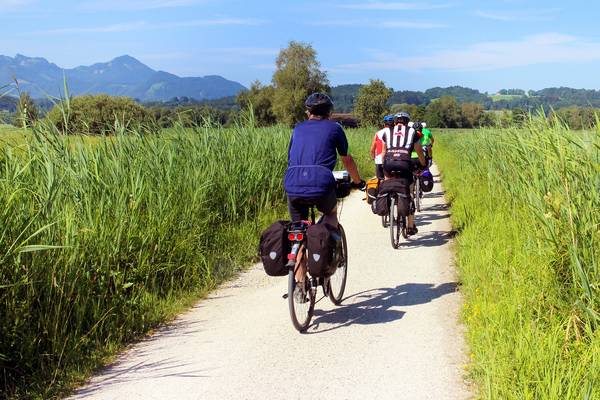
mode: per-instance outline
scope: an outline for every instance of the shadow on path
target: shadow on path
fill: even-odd
[[[315,318],[307,333],[312,334],[325,332],[356,324],[381,324],[395,321],[400,319],[405,315],[406,311],[396,310],[395,308],[427,303],[444,295],[455,292],[457,288],[457,282],[448,282],[436,286],[430,283],[409,283],[400,285],[393,288],[381,288],[360,292],[347,297],[342,305],[329,311],[315,310],[314,314]],[[319,330],[320,324],[332,324],[336,326]],[[348,301],[355,301],[347,305]]]

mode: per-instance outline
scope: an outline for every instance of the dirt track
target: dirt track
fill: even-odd
[[[152,337],[136,345],[79,390],[73,399],[305,399],[463,399],[471,397],[463,380],[465,360],[463,339],[458,321],[460,298],[452,265],[451,230],[438,176],[434,190],[425,197],[423,211],[417,218],[419,233],[397,250],[391,248],[388,232],[361,199],[362,193],[355,193],[344,202],[340,219],[347,233],[349,250],[348,284],[343,305],[337,308],[326,297],[317,302],[311,327],[304,336],[295,331],[289,319],[287,302],[281,298],[286,290],[287,278],[268,278],[258,265],[220,289]]]

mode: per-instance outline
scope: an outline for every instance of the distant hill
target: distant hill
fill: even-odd
[[[228,80],[218,75],[213,75],[202,77],[182,77],[162,71],[156,71],[130,56],[124,55],[107,62],[94,64],[90,66],[81,66],[71,69],[63,69],[43,58],[33,58],[18,54],[14,58],[0,55],[0,86],[13,82],[14,76],[18,80],[21,91],[28,91],[33,98],[43,98],[49,95],[58,97],[64,92],[63,83],[66,76],[70,93],[74,95],[103,93],[118,96],[128,96],[143,101],[164,101],[177,97],[185,96],[199,100],[214,99],[235,95],[246,89],[240,83]]]

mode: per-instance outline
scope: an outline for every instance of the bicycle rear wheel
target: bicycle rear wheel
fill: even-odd
[[[390,236],[392,246],[395,250],[399,247],[402,221],[398,209],[397,200],[396,196],[392,196],[390,204],[389,218]]]
[[[301,287],[296,281],[294,270],[295,269],[291,268],[288,274],[288,301],[290,316],[294,327],[300,332],[306,331],[313,315],[315,300],[315,294],[311,289],[308,281],[308,277],[305,277],[304,288]]]
[[[338,266],[335,273],[328,279],[329,290],[327,291],[330,299],[335,305],[340,305],[342,300],[346,285],[348,264],[348,253],[346,237],[344,230],[341,224],[339,224],[339,228],[340,232],[342,245],[340,254],[335,256],[338,262]]]
[[[420,194],[421,190],[420,185],[420,181],[419,177],[415,177],[414,190],[413,197],[415,200],[416,211],[421,213],[421,198]]]

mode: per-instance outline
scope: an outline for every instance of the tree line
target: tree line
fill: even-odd
[[[520,89],[502,89],[499,94],[508,97],[495,100],[477,90],[456,86],[445,88],[432,88],[425,91],[395,91],[380,80],[371,79],[368,84],[331,87],[326,72],[322,70],[315,49],[309,44],[292,41],[277,55],[276,68],[269,85],[255,80],[247,91],[241,92],[238,96],[200,102],[188,97],[175,98],[169,101],[140,104],[133,99],[103,95],[78,96],[68,101],[68,110],[65,114],[65,102],[57,104],[48,112],[47,118],[65,133],[106,134],[115,130],[115,124],[121,127],[134,125],[150,129],[167,128],[177,125],[185,127],[213,125],[228,126],[242,121],[259,126],[281,124],[292,126],[305,118],[303,102],[309,94],[318,91],[329,93],[333,99],[336,112],[350,112],[362,126],[378,126],[384,115],[404,111],[409,112],[413,120],[426,122],[432,128],[473,128],[491,126],[504,127],[522,123],[530,113],[546,109],[549,117],[556,118],[575,129],[584,129],[596,125],[594,104],[600,105],[600,91],[560,88],[525,92]],[[10,116],[14,125],[24,127],[43,117],[44,113],[27,93],[23,93],[13,104],[7,103],[16,111]],[[578,104],[586,104],[560,108],[544,107],[548,99],[564,102],[566,98]],[[507,104],[515,105],[508,109]]]

